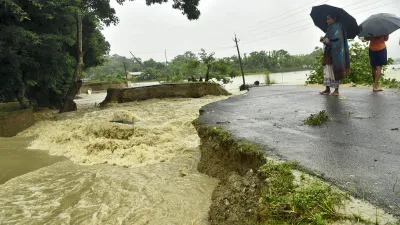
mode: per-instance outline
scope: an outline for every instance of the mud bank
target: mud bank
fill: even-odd
[[[15,103],[11,102],[12,103],[0,103],[0,137],[12,137],[24,130],[32,126],[35,122],[32,109],[28,109],[20,110],[19,103]]]
[[[129,102],[140,101],[150,99],[178,98],[200,98],[209,95],[217,96],[230,95],[229,93],[218,84],[214,83],[207,83],[190,83],[170,84],[166,84],[150,86],[129,88],[108,88],[107,93],[106,99],[99,105],[104,106],[109,103],[114,102],[120,103]]]
[[[209,221],[211,225],[246,224],[364,224],[391,224],[396,225],[400,224],[397,219],[372,205],[353,198],[349,195],[322,181],[298,171],[299,167],[296,163],[279,162],[268,158],[258,146],[243,140],[239,140],[220,128],[200,124],[198,120],[191,122],[195,127],[200,138],[201,157],[198,166],[198,170],[213,177],[220,178],[220,182],[212,194],[212,202],[209,213]]]
[[[105,83],[83,83],[79,91],[79,93],[85,93],[89,90],[94,91],[102,91],[106,90],[110,88],[123,88],[127,86],[126,84],[117,82],[109,82]]]

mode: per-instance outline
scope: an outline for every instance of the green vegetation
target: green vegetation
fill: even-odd
[[[264,71],[265,77],[265,83],[266,85],[270,85],[275,84],[275,81],[271,80],[270,76],[270,72],[267,70]]]
[[[343,203],[344,197],[339,191],[334,190],[330,187],[322,182],[317,180],[307,179],[303,176],[298,185],[294,183],[295,178],[291,170],[291,163],[283,163],[277,164],[271,163],[267,163],[259,169],[258,173],[262,180],[267,180],[267,184],[262,189],[262,197],[259,206],[258,217],[260,221],[259,224],[312,224],[319,225],[325,224],[329,221],[340,219],[340,215],[334,210]]]
[[[316,115],[312,114],[305,120],[304,119],[304,123],[305,125],[316,126],[320,125],[328,121],[329,119],[329,117],[325,110],[321,111],[317,114]]]
[[[342,84],[350,83],[354,85],[372,85],[373,82],[371,72],[371,67],[369,62],[368,47],[367,42],[362,42],[350,41],[351,70],[351,74],[341,81]],[[316,54],[315,60],[311,67],[311,72],[306,82],[308,84],[323,84],[323,69],[322,62],[323,52],[321,51],[318,56]],[[380,80],[380,84],[391,88],[400,87],[400,82],[393,79],[385,79],[383,74]],[[388,66],[393,64],[393,59],[389,58],[388,63],[389,65],[384,67],[383,72],[384,73]]]
[[[204,172],[221,180],[213,195],[213,202],[209,213],[211,224],[229,224],[260,225],[275,224],[279,225],[290,224],[308,224],[321,225],[334,223],[339,225],[341,221],[359,222],[366,224],[375,224],[360,216],[343,214],[339,210],[344,209],[350,198],[348,194],[341,191],[317,178],[311,177],[300,171],[307,171],[295,162],[274,162],[270,160],[266,162],[265,153],[259,146],[236,139],[228,132],[217,127],[202,126],[197,119],[192,122],[197,130],[202,142],[202,156],[200,160],[201,167],[200,171]],[[379,217],[373,219],[378,221]]]
[[[122,82],[125,78],[125,69],[129,72],[142,72],[142,74],[131,81],[147,81],[152,80],[156,77],[160,80],[171,82],[176,82],[184,80],[198,81],[201,77],[203,81],[208,81],[213,78],[224,83],[229,83],[231,79],[241,75],[238,57],[236,56],[220,58],[216,58],[214,52],[209,53],[203,49],[197,54],[189,51],[177,56],[167,64],[164,62],[157,62],[151,58],[142,62],[151,73],[149,73],[131,59],[116,55],[106,58],[107,62],[103,66],[93,69],[87,73],[87,78],[99,81],[117,81]],[[267,52],[268,51],[253,52],[249,54],[244,54],[243,65],[245,74],[265,73],[266,71],[277,72],[288,72],[309,69],[315,58],[323,50],[320,48],[315,48],[311,54],[305,55],[290,55],[287,51],[283,50]]]
[[[243,153],[253,157],[256,157],[263,158],[263,151],[256,145],[252,143],[248,142],[237,142],[235,141],[230,133],[224,130],[217,127],[203,126],[199,125],[198,120],[194,120],[193,122],[192,120],[192,125],[194,125],[197,130],[200,137],[211,137],[217,139],[220,144],[221,147],[225,149],[229,149],[229,151],[232,151],[236,153]]]
[[[40,107],[55,106],[66,111],[74,110],[74,104],[73,100],[78,91],[81,84],[80,79],[84,77],[83,72],[94,75],[95,73],[89,69],[103,64],[107,59],[103,56],[108,54],[110,46],[101,33],[101,27],[119,23],[115,10],[111,6],[109,1],[87,0],[49,0],[45,1],[33,0],[0,0],[0,75],[1,79],[0,86],[0,102],[18,101],[23,109],[30,107],[32,101],[37,101]],[[190,20],[197,19],[200,15],[198,8],[199,0],[173,1],[172,7],[181,11]],[[153,0],[145,2],[149,5],[168,2],[168,0]],[[116,0],[118,4],[122,4],[127,0]],[[117,76],[109,80],[120,80]]]

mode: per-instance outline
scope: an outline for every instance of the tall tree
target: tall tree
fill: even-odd
[[[115,10],[110,5],[109,0],[77,0],[80,7],[75,8],[76,14],[77,38],[78,43],[77,48],[78,55],[76,68],[72,80],[71,85],[69,89],[62,108],[60,112],[72,111],[76,110],[76,105],[73,100],[78,92],[80,87],[82,83],[79,79],[82,75],[83,61],[84,53],[82,45],[82,32],[83,26],[82,21],[85,16],[90,15],[94,15],[100,20],[107,26],[118,23],[118,19],[115,14]],[[200,0],[173,0],[173,8],[182,11],[182,14],[186,15],[189,20],[199,19],[200,13],[197,7]],[[157,3],[161,4],[169,1],[167,0],[146,0],[146,5],[151,5]],[[116,0],[119,4],[123,4],[126,0]]]
[[[208,53],[203,49],[201,49],[201,53],[200,51],[199,55],[202,61],[206,66],[207,70],[206,71],[206,75],[205,80],[206,82],[209,81],[210,77],[210,73],[212,69],[213,65],[216,60],[214,56],[215,54],[214,52],[210,53]]]

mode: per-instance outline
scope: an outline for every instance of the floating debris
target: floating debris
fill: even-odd
[[[130,125],[134,125],[134,122],[126,120],[113,120],[109,122],[114,123],[118,123]]]

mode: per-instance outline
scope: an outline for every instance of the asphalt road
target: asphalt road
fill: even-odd
[[[400,132],[395,128],[400,128],[400,93],[390,90],[379,93],[373,93],[370,89],[348,88],[342,88],[340,97],[324,96],[318,94],[321,88],[294,86],[273,86],[252,88],[248,94],[234,97],[218,102],[213,103],[203,107],[204,113],[199,118],[199,123],[221,127],[231,132],[236,138],[245,139],[258,144],[263,147],[269,156],[278,157],[285,160],[296,161],[309,170],[321,174],[324,178],[345,190],[350,190],[356,196],[367,200],[384,208],[389,212],[400,217]],[[322,110],[326,110],[330,118],[328,124],[317,127],[311,127],[303,124],[303,119]]]

